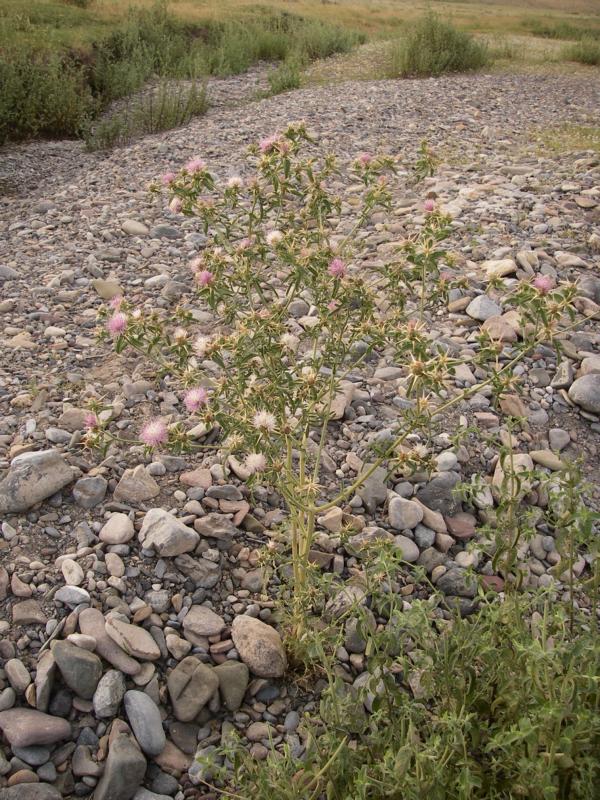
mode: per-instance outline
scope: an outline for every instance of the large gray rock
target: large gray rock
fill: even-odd
[[[488,296],[483,294],[474,298],[469,304],[466,309],[466,313],[475,320],[484,321],[492,317],[502,315],[502,308]]]
[[[193,550],[200,540],[199,534],[185,525],[171,514],[160,507],[149,510],[146,514],[139,535],[139,539],[145,549],[154,549],[158,555],[164,557],[171,557],[180,555]]]
[[[127,734],[122,734],[115,737],[111,744],[103,775],[98,784],[94,793],[94,800],[130,800],[135,794],[142,782],[146,771],[146,759],[134,741]]]
[[[417,494],[417,499],[429,509],[445,514],[452,515],[462,510],[462,505],[460,501],[454,494],[454,488],[460,481],[460,477],[456,472],[448,471],[440,474],[427,483]],[[426,519],[424,514],[425,524],[428,524]]]
[[[281,637],[275,629],[261,621],[247,615],[238,615],[233,622],[231,632],[232,639],[241,659],[256,676],[263,677],[279,677],[283,675],[287,666],[287,661]]]
[[[123,673],[134,676],[139,673],[141,668],[139,663],[127,654],[106,631],[105,618],[100,610],[93,608],[88,608],[79,613],[79,625],[81,633],[91,636],[96,640],[96,652],[103,658]]]
[[[184,618],[183,623],[184,636],[190,641],[194,642],[195,637],[208,637],[220,634],[225,627],[225,620],[209,608],[205,606],[192,605]]]
[[[92,699],[102,675],[102,664],[100,658],[96,655],[67,641],[58,641],[51,650],[66,685],[79,696],[85,699]]]
[[[12,461],[7,475],[0,483],[0,513],[19,513],[27,510],[36,504],[49,497],[71,482],[74,477],[72,468],[66,463],[63,457],[58,451],[52,450],[23,453],[15,457]]]
[[[424,513],[422,508],[418,503],[398,496],[394,497],[390,500],[388,512],[390,525],[396,530],[413,529],[422,521]]]
[[[9,743],[17,747],[28,747],[32,745],[41,745],[52,744],[67,739],[71,737],[71,726],[67,720],[49,715],[36,710],[24,708],[16,708],[0,712],[0,727]]]
[[[583,376],[574,381],[569,390],[568,394],[571,400],[586,411],[593,413],[600,414],[600,374],[592,373]]]
[[[365,508],[372,514],[377,507],[383,504],[387,498],[387,471],[382,467],[377,467],[357,491],[357,494],[362,498]],[[371,465],[365,465],[365,469],[370,468]]]
[[[0,789],[0,800],[62,800],[62,795],[55,787],[47,783],[25,783],[6,788]]]
[[[125,693],[124,704],[129,723],[139,745],[143,752],[152,757],[160,754],[166,746],[166,737],[163,729],[160,711],[150,696],[144,692],[137,690],[130,690]]]
[[[190,722],[209,701],[217,691],[219,684],[218,676],[214,670],[193,656],[188,656],[182,660],[168,676],[167,684],[175,716],[180,722]]]
[[[117,713],[118,709],[125,694],[126,688],[125,679],[123,673],[118,670],[108,670],[100,680],[93,697],[94,712],[97,718],[113,718]]]
[[[224,704],[229,711],[235,711],[239,709],[242,704],[249,682],[249,671],[247,665],[237,661],[229,660],[216,666],[214,669],[219,679],[219,690]]]

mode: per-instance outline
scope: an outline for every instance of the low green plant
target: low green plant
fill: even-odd
[[[301,67],[298,59],[292,58],[281,63],[274,71],[269,74],[268,79],[270,90],[270,94],[274,95],[300,88],[301,82]]]
[[[564,56],[567,60],[574,61],[587,65],[594,66],[600,65],[600,40],[589,37],[581,39],[578,43],[566,48],[564,52]]]
[[[490,55],[486,44],[478,41],[468,33],[460,30],[450,23],[444,21],[436,14],[428,13],[414,23],[403,38],[398,39],[391,44],[387,77],[430,76],[438,76],[445,73],[463,72],[481,69],[490,63]]]
[[[149,90],[141,97],[127,104],[125,108],[106,117],[90,128],[85,136],[87,148],[91,151],[105,149],[123,145],[140,135],[157,133],[184,125],[194,117],[204,114],[208,107],[205,85],[197,81],[184,84],[176,84],[165,80],[157,88]]]
[[[600,40],[600,27],[594,27],[594,24],[582,25],[574,24],[565,20],[557,20],[533,18],[525,21],[525,28],[531,33],[536,36],[553,39],[564,40],[579,40],[589,38]]]
[[[333,618],[326,608],[310,619],[310,657],[316,673],[307,679],[313,684],[318,677],[324,685],[316,713],[305,715],[299,731],[304,747],[300,756],[287,746],[279,747],[260,763],[251,757],[242,740],[230,735],[222,748],[199,758],[200,775],[208,787],[218,786],[221,797],[293,800],[422,800],[425,796],[437,800],[591,800],[600,778],[600,686],[600,638],[589,614],[578,612],[572,629],[567,609],[548,592],[509,595],[499,601],[479,591],[477,613],[465,619],[442,611],[443,599],[434,594],[426,601],[414,600],[407,606],[394,588],[403,575],[393,555],[382,548],[363,567],[360,599]],[[363,639],[367,670],[357,678],[335,658],[336,648],[343,645],[349,627]]]
[[[305,588],[317,517],[351,496],[381,464],[400,474],[428,466],[427,447],[413,446],[411,438],[419,432],[427,438],[439,418],[470,395],[470,388],[447,398],[446,384],[462,360],[451,357],[427,336],[427,320],[447,303],[448,290],[453,284],[452,259],[444,247],[453,227],[432,199],[424,202],[422,224],[399,248],[395,258],[370,272],[356,268],[364,242],[359,234],[377,208],[390,208],[387,172],[395,168],[391,159],[361,154],[344,177],[333,156],[301,155],[302,148],[312,144],[303,124],[297,124],[251,148],[257,175],[248,182],[236,177],[218,189],[203,160],[194,160],[178,173],[165,175],[172,211],[198,217],[209,242],[192,266],[201,295],[227,330],[193,338],[194,315],[180,310],[167,325],[156,313],[144,313],[119,300],[115,312],[104,308],[105,336],[113,337],[118,353],[130,346],[156,361],[158,370],[182,385],[184,407],[209,430],[220,431],[220,442],[207,448],[220,450],[223,459],[244,457],[249,478],[274,485],[288,507],[284,547],[289,547],[294,583],[294,630],[299,640],[305,630]],[[375,352],[387,351],[393,363],[405,364],[405,409],[390,440],[373,454],[373,460],[353,482],[343,483],[331,499],[321,487],[321,461],[329,424],[346,377]],[[573,285],[556,286],[544,275],[518,286],[504,299],[522,312],[528,335],[504,358],[502,345],[482,332],[475,363],[490,374],[477,388],[489,387],[498,396],[512,386],[514,368],[539,342],[551,342],[577,294]],[[159,418],[143,428],[139,438],[148,446],[195,447],[184,425],[171,426]],[[333,194],[326,188],[334,181],[346,187],[345,180],[362,187],[358,196],[354,188],[355,225],[343,236],[336,235],[346,191]],[[290,304],[305,297],[316,310],[303,324],[290,326]],[[89,444],[110,443],[110,431],[97,424],[90,432]]]

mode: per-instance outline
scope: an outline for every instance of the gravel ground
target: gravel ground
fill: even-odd
[[[194,303],[188,262],[203,244],[193,221],[173,214],[146,190],[151,180],[199,155],[221,179],[243,172],[246,146],[294,120],[304,119],[324,147],[348,161],[361,152],[386,152],[411,163],[422,138],[453,158],[417,191],[400,171],[392,217],[373,220],[365,266],[384,257],[421,214],[423,194],[434,196],[453,218],[452,248],[469,285],[449,302],[448,314],[431,322],[433,333],[465,355],[472,351],[474,337],[488,313],[481,310],[489,261],[512,261],[508,279],[544,274],[579,282],[579,311],[593,315],[600,302],[600,158],[592,153],[540,154],[527,140],[532,127],[587,123],[600,106],[600,79],[563,76],[481,75],[430,80],[339,83],[252,102],[265,77],[264,65],[251,74],[216,82],[210,89],[214,107],[187,127],[150,137],[109,153],[86,154],[79,142],[37,142],[3,149],[0,165],[0,321],[0,517],[0,633],[0,724],[6,744],[0,748],[0,799],[82,797],[147,800],[204,796],[193,756],[217,743],[232,725],[244,732],[257,759],[285,741],[300,755],[304,744],[298,715],[314,701],[283,680],[285,654],[271,618],[272,597],[264,597],[257,551],[283,516],[277,498],[264,490],[251,498],[242,480],[213,462],[167,456],[145,459],[139,449],[120,448],[103,460],[80,449],[86,399],[104,397],[114,428],[126,436],[151,414],[182,415],[177,395],[152,381],[144,364],[127,355],[117,357],[95,340],[96,314],[103,298],[120,291],[136,304],[166,308]],[[497,469],[497,447],[450,447],[455,419],[431,439],[439,467],[435,475],[399,483],[381,476],[321,524],[315,559],[344,579],[359,563],[360,539],[380,527],[468,614],[475,608],[464,568],[473,567],[492,580],[491,562],[485,553],[465,550],[485,515],[457,503],[450,491],[458,479],[476,473],[490,479]],[[560,362],[549,348],[540,348],[519,368],[521,396],[513,401],[529,423],[516,433],[517,451],[540,467],[553,470],[561,459],[584,455],[590,506],[600,510],[600,325],[595,318],[568,335]],[[383,358],[355,379],[326,448],[332,470],[353,477],[369,445],[396,418],[404,368]],[[552,536],[542,530],[521,553],[532,586],[551,584],[558,554]],[[482,391],[463,404],[459,413],[491,435],[502,436],[504,418]],[[351,682],[368,670],[368,657],[350,642],[339,658]],[[358,532],[351,554],[340,543],[340,526],[349,520]],[[450,390],[477,383],[486,376],[465,369]],[[496,324],[511,334],[509,320],[492,304]],[[577,576],[589,567],[583,555],[574,566]],[[125,769],[132,779],[125,787],[119,779]],[[24,783],[39,787],[26,796]]]

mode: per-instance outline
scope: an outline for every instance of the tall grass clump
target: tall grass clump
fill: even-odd
[[[392,45],[388,76],[393,77],[422,76],[438,76],[445,73],[463,72],[481,69],[490,62],[490,55],[486,44],[477,41],[469,34],[440,19],[437,15],[429,13],[417,21],[404,38],[399,40]]]
[[[586,38],[575,44],[565,49],[565,58],[570,61],[578,62],[585,65],[596,66],[600,65],[600,40],[596,40],[592,38]]]
[[[101,150],[126,144],[137,136],[157,133],[179,127],[189,122],[193,117],[201,115],[206,112],[208,105],[205,86],[197,80],[191,83],[177,84],[164,80],[157,89],[149,91],[126,105],[124,109],[118,110],[88,128],[85,134],[86,147],[91,151]]]
[[[600,28],[595,28],[589,25],[584,26],[580,25],[575,25],[564,20],[553,20],[530,19],[525,21],[525,28],[532,34],[539,37],[560,40],[572,40],[576,41],[588,38],[593,38],[600,41]]]

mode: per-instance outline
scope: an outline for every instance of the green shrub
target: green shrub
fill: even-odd
[[[409,76],[436,76],[446,73],[470,71],[479,69],[487,65],[491,59],[486,45],[477,41],[469,34],[456,28],[452,24],[442,21],[436,14],[427,14],[415,23],[404,38],[399,40],[392,45],[388,77]]]
[[[298,59],[292,58],[281,63],[279,67],[268,75],[268,79],[270,90],[270,94],[274,95],[293,90],[299,88],[301,83],[300,64]]]
[[[600,641],[591,618],[581,615],[572,633],[568,606],[543,594],[509,593],[502,602],[480,597],[480,608],[472,617],[444,619],[435,596],[426,601],[413,601],[408,610],[388,587],[402,572],[381,552],[366,570],[370,608],[357,604],[327,629],[322,617],[310,619],[306,629],[313,633],[308,655],[327,682],[315,714],[305,717],[301,730],[307,751],[299,758],[286,747],[259,763],[250,756],[241,741],[230,740],[223,751],[199,759],[206,779],[210,784],[225,782],[222,798],[251,797],[255,800],[301,800],[323,798],[330,800],[495,800],[590,800],[595,797],[600,773],[600,684]],[[369,672],[353,683],[330,655],[343,643],[345,622],[351,620],[367,646]],[[379,625],[374,631],[373,614]]]
[[[534,35],[539,37],[563,40],[579,40],[591,37],[600,41],[600,28],[595,28],[588,26],[575,25],[566,21],[552,21],[536,19],[530,19],[525,22],[526,29]]]
[[[56,55],[39,55],[29,52],[13,58],[0,57],[0,143],[10,139],[16,140],[39,136],[45,137],[78,136],[86,118],[94,112],[95,104],[88,86],[80,69]]]
[[[565,56],[566,60],[575,61],[587,65],[596,66],[600,65],[600,41],[597,41],[592,38],[581,39],[580,42],[566,49]]]
[[[156,90],[150,91],[128,104],[126,108],[103,119],[96,125],[90,127],[86,133],[86,146],[91,151],[106,149],[126,144],[137,136],[156,133],[178,127],[187,123],[194,117],[205,113],[208,106],[205,87],[200,82],[194,82],[190,85],[179,85],[164,81]]]

